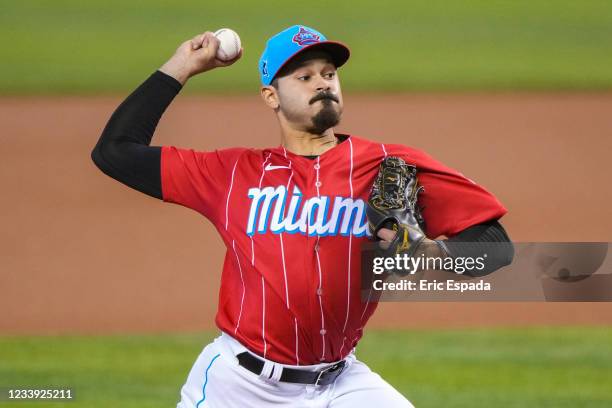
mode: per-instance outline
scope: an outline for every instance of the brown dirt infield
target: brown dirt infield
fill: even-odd
[[[121,100],[117,98],[0,98],[0,181],[3,193],[0,202],[0,334],[33,333],[87,333],[197,330],[212,327],[224,250],[211,225],[196,213],[180,207],[162,203],[127,188],[99,173],[88,156],[111,112]],[[612,148],[612,94],[488,94],[484,95],[446,95],[346,96],[345,118],[339,130],[386,142],[402,143],[422,149],[490,189],[511,211],[502,221],[515,241],[612,241],[611,193],[608,158]],[[500,325],[579,324],[612,325],[612,303],[395,303],[382,305],[368,327],[446,327]],[[180,97],[170,108],[159,127],[154,142],[207,149],[246,145],[260,147],[279,144],[276,122],[257,97]]]

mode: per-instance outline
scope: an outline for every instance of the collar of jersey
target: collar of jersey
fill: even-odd
[[[344,154],[345,150],[349,144],[348,139],[353,137],[351,135],[340,133],[334,134],[341,139],[338,144],[317,157],[319,162],[325,160],[329,157],[333,157],[339,154]],[[317,159],[310,159],[301,155],[296,154],[286,150],[287,157],[293,160],[297,159],[302,160],[308,163],[311,163]],[[268,150],[275,154],[285,155],[285,149],[281,146]]]

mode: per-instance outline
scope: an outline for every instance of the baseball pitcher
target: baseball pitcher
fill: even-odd
[[[216,324],[221,333],[198,357],[181,391],[179,407],[373,407],[412,407],[411,402],[355,357],[355,349],[366,324],[378,304],[360,301],[360,248],[364,242],[378,239],[414,256],[422,245],[450,258],[489,248],[488,273],[510,262],[513,247],[498,220],[507,210],[487,190],[419,150],[401,145],[373,142],[355,135],[334,132],[344,110],[338,70],[349,58],[349,48],[308,27],[296,24],[269,38],[259,61],[261,97],[279,122],[280,145],[262,150],[245,147],[208,151],[150,145],[158,120],[191,76],[230,65],[241,57],[225,62],[215,58],[220,41],[209,31],[181,44],[174,55],[124,100],[111,117],[92,153],[93,162],[107,175],[152,197],[191,208],[206,217],[215,227],[226,247]],[[418,205],[422,212],[417,218],[386,214],[385,200],[402,194],[406,188],[418,193]],[[413,194],[407,209],[413,211],[417,196]]]

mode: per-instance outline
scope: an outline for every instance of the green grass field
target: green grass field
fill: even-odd
[[[196,0],[165,1],[161,0],[137,1],[26,0],[6,2],[0,14],[0,36],[4,43],[0,50],[0,94],[92,94],[124,92],[134,87],[169,57],[180,42],[205,29],[232,27],[240,33],[245,49],[244,59],[228,70],[219,70],[197,78],[188,86],[188,92],[237,92],[256,93],[258,89],[256,64],[267,38],[282,28],[297,23],[309,25],[349,44],[354,56],[341,73],[344,87],[354,91],[545,89],[612,89],[612,2],[601,0],[568,1],[564,0],[464,0],[448,2],[366,0],[293,2],[274,0],[263,2],[237,0],[230,2],[207,2]]]
[[[532,328],[528,329],[496,329],[421,331],[372,331],[365,336],[357,350],[357,355],[413,401],[418,408],[431,407],[551,407],[612,407],[612,328]],[[17,407],[169,407],[175,405],[182,384],[193,362],[203,347],[214,335],[210,333],[189,335],[74,337],[0,337],[0,387],[14,386],[31,387],[65,386],[73,388],[76,400],[68,403],[18,403]],[[0,407],[9,405],[5,402],[0,402]]]

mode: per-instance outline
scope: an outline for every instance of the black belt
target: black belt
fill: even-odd
[[[294,369],[288,367],[284,367],[280,378],[280,382],[285,382],[305,384],[324,385],[328,385],[334,382],[344,369],[346,365],[346,361],[342,361],[317,371],[310,371]],[[236,356],[241,366],[258,375],[262,372],[265,362],[248,352],[242,352]],[[273,367],[269,377],[272,377],[274,371]]]

